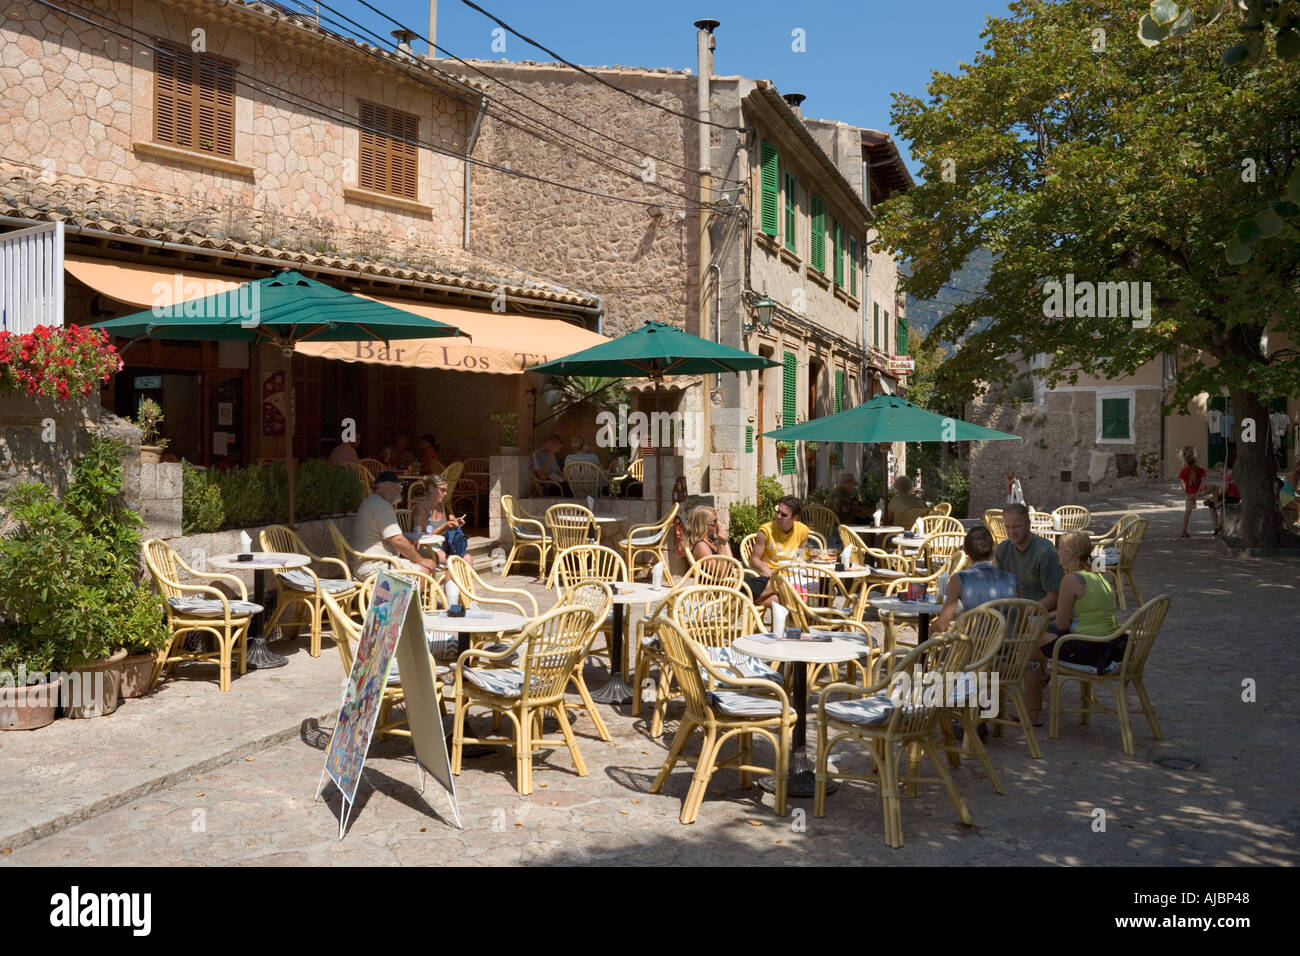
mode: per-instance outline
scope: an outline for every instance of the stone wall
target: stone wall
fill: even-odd
[[[1143,471],[1142,455],[1160,452],[1159,419],[1159,393],[1155,390],[1136,390],[1134,416],[1136,441],[1132,444],[1096,443],[1095,393],[1090,390],[1047,392],[1044,404],[1000,405],[973,403],[966,407],[966,421],[1022,436],[1023,441],[995,441],[972,444],[969,461],[971,482],[969,514],[977,517],[986,509],[1004,507],[1006,495],[1006,474],[1013,471],[1019,477],[1026,502],[1037,509],[1049,511],[1064,504],[1086,504],[1109,497],[1132,494],[1161,480]],[[1095,452],[1107,457],[1099,481],[1089,475]]]
[[[182,496],[183,486],[182,465],[178,462],[168,463],[141,463],[139,471],[138,499],[139,503],[138,512],[145,523],[144,538],[173,538],[181,535],[182,525]]]

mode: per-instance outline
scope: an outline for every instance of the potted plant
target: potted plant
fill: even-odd
[[[491,414],[490,419],[498,425],[500,430],[500,443],[499,454],[503,456],[519,454],[519,449],[516,443],[516,439],[519,420],[518,412],[508,411]]]
[[[132,598],[126,602],[116,620],[121,629],[114,639],[123,646],[126,657],[121,663],[121,698],[129,699],[141,696],[149,690],[155,677],[154,668],[159,652],[169,645],[171,635],[165,621],[161,598],[147,587],[140,585]]]
[[[784,458],[788,453],[791,447],[790,441],[779,439],[775,441],[775,446],[778,458]]]
[[[141,463],[159,463],[161,454],[168,444],[167,439],[161,437],[160,429],[164,419],[162,410],[157,402],[149,398],[143,398],[139,404],[136,418],[133,423],[141,430]]]

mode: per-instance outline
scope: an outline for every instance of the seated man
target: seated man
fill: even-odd
[[[397,437],[392,445],[384,449],[380,454],[380,459],[383,463],[400,472],[408,470],[416,461],[416,456],[410,449],[410,441],[408,435],[402,434]]]
[[[1018,597],[1019,583],[1013,574],[996,568],[991,562],[994,550],[993,536],[986,527],[978,526],[967,532],[962,549],[972,562],[972,566],[949,577],[942,610],[932,628],[932,634],[944,631],[959,612],[963,612],[990,601]]]
[[[842,523],[852,524],[864,522],[868,515],[866,503],[861,500],[858,494],[858,483],[851,473],[844,473],[835,491],[829,496],[827,504],[835,513]]]
[[[1016,503],[1005,506],[1003,517],[1007,538],[998,545],[995,554],[997,567],[1014,575],[1018,579],[1021,597],[1039,602],[1049,611],[1055,611],[1063,573],[1056,549],[1047,539],[1031,533],[1028,511],[1025,505]]]
[[[898,475],[893,484],[894,495],[889,500],[888,505],[887,524],[898,525],[904,513],[910,509],[926,507],[924,500],[914,493],[912,480],[906,475]]]
[[[552,434],[532,453],[530,461],[533,476],[537,481],[540,492],[544,495],[553,495],[568,496],[569,492],[565,482],[556,456],[563,446],[560,437],[556,434]]]
[[[802,500],[794,496],[785,496],[777,502],[774,519],[762,525],[756,535],[750,561],[751,568],[758,573],[753,576],[747,576],[745,583],[756,603],[770,605],[775,599],[775,592],[769,583],[774,569],[770,562],[793,559],[796,552],[805,547],[810,529],[799,520],[802,510]]]
[[[575,436],[570,440],[571,453],[565,457],[565,464],[572,462],[588,462],[600,466],[599,457],[592,451],[586,439],[580,436]]]
[[[361,503],[355,515],[350,543],[355,550],[364,554],[385,554],[398,557],[403,567],[419,570],[432,574],[436,567],[435,560],[421,556],[414,544],[405,536],[398,522],[393,506],[402,496],[402,484],[399,476],[393,471],[385,471],[376,476],[373,493]],[[374,573],[391,569],[388,563],[383,561],[363,561],[353,569],[358,578],[363,580]]]

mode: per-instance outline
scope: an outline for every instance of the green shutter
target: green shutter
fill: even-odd
[[[813,268],[824,275],[825,271],[825,211],[823,202],[820,197],[813,195],[810,200],[810,263]]]
[[[843,288],[844,282],[843,255],[843,244],[842,227],[839,222],[835,220],[833,229],[834,281],[836,288]]]
[[[897,317],[897,354],[903,356],[908,355],[908,325],[905,317]]]
[[[858,294],[857,286],[858,268],[858,260],[857,241],[855,237],[850,237],[849,244],[849,291],[852,296],[856,298]]]
[[[762,232],[775,237],[778,233],[779,180],[778,175],[779,164],[777,149],[764,141],[761,150],[762,163],[761,168],[761,204],[760,227]]]
[[[785,187],[785,248],[791,252],[797,252],[796,236],[797,232],[797,184],[794,175],[786,170],[784,179]]]
[[[1102,398],[1102,439],[1118,439],[1122,440],[1131,439],[1129,432],[1129,400],[1125,398],[1106,399]]]
[[[834,383],[834,411],[838,414],[844,410],[844,370],[836,369]],[[843,461],[843,442],[835,442],[832,447],[832,453]]]
[[[790,427],[797,423],[797,358],[794,353],[784,352],[782,411],[782,427]],[[781,461],[781,474],[795,474],[795,443],[790,441],[788,451]]]
[[[878,303],[873,303],[873,333],[872,344],[879,348],[881,340],[880,321],[880,308]]]
[[[752,453],[754,450],[753,440],[754,436],[754,426],[746,426],[745,433],[745,453]]]

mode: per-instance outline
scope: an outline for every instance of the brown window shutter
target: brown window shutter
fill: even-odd
[[[165,144],[234,158],[235,63],[206,54],[194,54],[188,47],[159,40],[156,59],[155,82],[155,140]]]
[[[418,195],[418,117],[372,103],[360,102],[360,142],[359,187],[405,198],[416,199]]]

